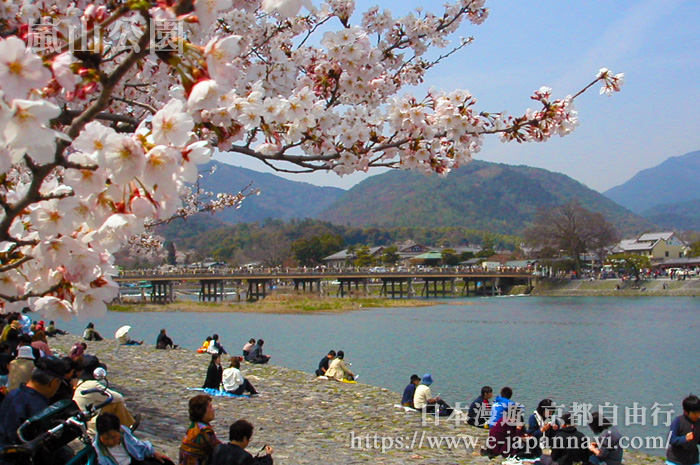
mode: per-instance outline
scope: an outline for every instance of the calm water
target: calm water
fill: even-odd
[[[239,354],[242,346],[251,337],[265,339],[266,354],[272,355],[272,362],[311,373],[328,349],[342,349],[362,382],[401,392],[412,374],[432,373],[435,380],[431,390],[453,404],[470,402],[485,383],[496,391],[506,384],[514,388],[514,399],[524,404],[529,414],[541,398],[550,397],[558,403],[590,403],[596,406],[608,402],[619,406],[618,424],[625,424],[625,406],[639,405],[647,408],[644,425],[621,426],[625,435],[666,435],[666,426],[652,426],[651,408],[655,404],[672,404],[678,415],[682,398],[690,392],[700,393],[696,376],[700,367],[700,337],[700,298],[472,298],[432,307],[369,310],[340,314],[285,315],[154,313],[110,313],[103,319],[95,320],[96,328],[105,336],[111,337],[120,325],[131,324],[131,337],[154,344],[159,328],[165,327],[176,343],[191,349],[197,349],[206,336],[216,332],[229,353]],[[87,323],[75,321],[61,325],[75,334],[81,332]],[[195,363],[205,363],[201,357]]]

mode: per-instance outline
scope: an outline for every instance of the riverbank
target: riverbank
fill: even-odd
[[[630,296],[670,296],[674,297],[687,296],[700,296],[700,279],[694,278],[681,281],[665,279],[645,279],[638,282],[616,279],[596,280],[592,281],[583,279],[573,280],[566,279],[554,280],[540,280],[531,292],[533,296]]]
[[[422,426],[420,415],[393,407],[401,399],[398,393],[360,383],[349,384],[318,380],[312,374],[272,365],[265,366],[245,364],[242,368],[243,373],[263,395],[257,399],[215,397],[216,418],[212,424],[220,439],[226,440],[228,425],[237,419],[246,418],[257,427],[249,450],[254,454],[267,443],[273,447],[275,461],[279,464],[406,464],[460,464],[479,465],[500,464],[501,460],[490,460],[479,455],[478,449],[486,437],[486,431],[453,421],[429,422]],[[186,388],[202,386],[210,356],[182,349],[159,351],[150,346],[119,346],[113,341],[89,342],[88,353],[95,353],[108,367],[110,386],[125,395],[128,409],[144,416],[136,436],[152,441],[159,449],[174,459],[187,426],[187,401],[197,393]],[[625,465],[637,465],[664,462],[661,458],[628,451],[625,456]],[[74,334],[49,340],[53,348],[65,352],[80,338]],[[440,448],[430,443],[441,438],[458,438],[459,444],[450,448],[444,439]],[[478,443],[476,448],[464,445],[470,438]]]
[[[220,313],[230,312],[291,314],[325,312],[344,312],[371,308],[420,307],[436,305],[443,302],[431,300],[370,298],[345,298],[310,296],[291,294],[272,294],[256,302],[205,302],[179,301],[167,304],[131,303],[113,304],[109,306],[110,311],[125,312],[197,312]]]

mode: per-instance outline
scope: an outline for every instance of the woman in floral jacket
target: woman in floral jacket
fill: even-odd
[[[179,465],[209,465],[214,449],[221,443],[217,438],[210,424],[215,417],[215,409],[212,403],[212,398],[207,395],[198,395],[190,399],[189,404],[189,416],[191,423],[187,431],[180,447],[179,458]]]

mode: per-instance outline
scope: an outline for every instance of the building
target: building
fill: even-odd
[[[675,236],[674,232],[661,232],[659,233],[647,233],[642,235],[636,239],[629,239],[621,241],[615,249],[613,253],[627,253],[646,256],[653,262],[660,262],[665,260],[682,258],[685,254],[687,247],[685,243]]]
[[[333,268],[345,268],[354,258],[356,256],[347,249],[341,251],[326,257],[323,260],[326,267]],[[380,246],[381,247],[369,247],[369,255],[374,259],[380,258],[385,248]]]

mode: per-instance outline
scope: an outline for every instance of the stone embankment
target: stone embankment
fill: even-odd
[[[282,464],[481,464],[500,464],[501,460],[491,460],[479,454],[479,448],[486,438],[486,431],[450,420],[437,423],[431,418],[424,426],[418,413],[407,413],[393,406],[401,399],[398,393],[360,383],[350,384],[319,380],[312,374],[272,365],[265,366],[244,364],[242,372],[262,394],[259,398],[237,398],[215,397],[216,417],[213,426],[221,440],[227,441],[229,423],[242,418],[251,421],[257,428],[249,450],[254,454],[267,443],[274,448],[275,463]],[[186,388],[202,386],[210,356],[186,350],[156,350],[151,346],[118,346],[114,341],[88,342],[88,352],[97,355],[108,367],[110,386],[125,395],[128,409],[143,416],[136,436],[152,441],[159,450],[176,459],[178,447],[188,425],[187,412],[188,399],[197,393]],[[662,458],[636,453],[627,453],[625,465],[639,465],[649,463],[663,463]],[[80,338],[74,334],[50,340],[51,347],[65,353]],[[479,442],[476,448],[467,445],[470,437]],[[448,444],[446,438],[459,443]]]
[[[530,295],[543,296],[667,296],[700,296],[700,278],[692,278],[681,281],[664,279],[645,279],[638,282],[616,279],[596,280],[578,279],[574,280],[564,279],[548,279],[540,280],[532,291]]]

